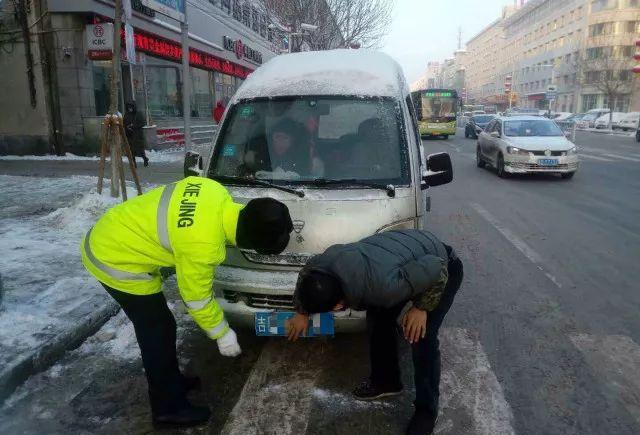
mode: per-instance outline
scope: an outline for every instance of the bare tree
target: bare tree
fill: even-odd
[[[577,81],[580,83],[583,89],[590,88],[606,96],[608,100],[609,118],[609,128],[611,128],[614,109],[618,100],[631,92],[632,78],[631,70],[632,64],[630,58],[623,56],[622,53],[615,52],[613,47],[607,47],[605,46],[588,49],[583,53],[578,54],[574,61]]]
[[[300,51],[304,42],[313,50],[320,50],[357,45],[366,48],[373,48],[379,46],[383,38],[388,32],[391,21],[395,0],[259,0],[264,11],[269,15],[272,22],[280,24],[293,32],[292,51]],[[300,27],[301,22],[317,26],[317,31],[305,32]]]

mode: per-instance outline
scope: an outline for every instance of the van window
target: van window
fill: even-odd
[[[397,102],[390,98],[298,97],[294,98],[260,99],[244,101],[233,106],[218,139],[210,167],[210,175],[257,178],[276,183],[311,184],[318,180],[355,180],[401,185],[410,183],[406,141],[403,136],[401,108]]]

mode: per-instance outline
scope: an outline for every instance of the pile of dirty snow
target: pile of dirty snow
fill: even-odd
[[[51,178],[0,176],[0,203],[4,206],[0,213],[0,272],[2,276],[4,291],[4,299],[0,314],[0,366],[7,364],[24,354],[36,349],[57,335],[78,323],[78,314],[87,308],[104,306],[109,297],[99,284],[85,271],[81,262],[79,246],[83,235],[108,208],[119,203],[122,199],[110,197],[108,188],[100,195],[95,191],[96,177]],[[133,197],[137,194],[132,185],[128,185],[128,196]]]

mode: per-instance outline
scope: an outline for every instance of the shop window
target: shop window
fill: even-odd
[[[212,90],[210,84],[210,72],[196,68],[190,67],[191,81],[191,116],[198,118],[211,118],[213,111],[213,99]]]
[[[155,65],[149,65],[146,67],[147,79],[147,100],[149,111],[151,118],[178,117],[182,117],[182,100],[180,76],[179,72],[180,66],[167,61],[154,59]]]
[[[245,26],[250,27],[251,25],[251,15],[250,8],[249,4],[245,3],[242,7],[242,22]]]
[[[259,32],[260,30],[259,14],[257,10],[255,8],[251,8],[252,20],[252,28],[255,32]]]
[[[627,21],[626,24],[626,33],[631,33],[633,34],[640,33],[640,21]]]
[[[110,100],[110,93],[111,71],[112,67],[110,61],[94,61],[92,66],[93,72],[94,96],[95,102],[96,116],[103,116],[107,114],[109,110]]]
[[[597,104],[598,95],[596,94],[586,94],[582,96],[582,112],[586,112],[592,109],[596,108]]]

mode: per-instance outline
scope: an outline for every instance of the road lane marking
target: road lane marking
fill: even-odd
[[[601,161],[609,162],[613,162],[614,160],[606,158],[596,156],[582,153],[579,154],[580,158],[584,158],[596,160]]]
[[[608,157],[615,158],[630,161],[636,162],[640,162],[640,159],[632,157],[618,155],[616,154],[607,153],[603,153],[601,154]]]
[[[471,207],[482,217],[492,225],[498,231],[518,250],[528,259],[537,266],[552,283],[559,288],[562,288],[562,286],[555,276],[554,276],[545,270],[542,264],[542,257],[525,242],[509,229],[505,227],[489,212],[479,204],[475,203],[471,203]]]
[[[598,335],[576,334],[569,337],[573,344],[584,356],[587,363],[593,370],[598,379],[603,379],[608,387],[614,391],[624,406],[635,419],[640,424],[640,374],[640,346],[629,337],[620,335]]]
[[[505,398],[503,390],[492,368],[488,357],[483,348],[478,336],[467,329],[457,328],[443,328],[440,333],[442,359],[441,396],[440,401],[441,409],[439,421],[434,433],[470,433],[460,426],[459,417],[461,410],[471,413],[474,429],[473,434],[482,435],[514,435],[512,410]]]
[[[306,433],[313,398],[311,394],[321,370],[326,352],[321,348],[328,345],[320,340],[301,340],[296,343],[289,343],[285,338],[271,338],[263,348],[244,386],[239,399],[230,414],[220,434],[225,435],[253,435],[270,434],[289,435]]]

